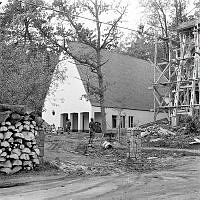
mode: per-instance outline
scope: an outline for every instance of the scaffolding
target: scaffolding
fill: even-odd
[[[155,45],[155,57],[153,65],[154,69],[154,79],[152,87],[153,91],[154,99],[154,119],[155,121],[159,112],[164,112],[168,115],[168,119],[172,126],[177,126],[181,115],[188,115],[193,116],[199,114],[200,108],[200,52],[200,30],[198,21],[193,21],[188,24],[186,23],[182,24],[179,29],[179,41],[167,38],[156,38]],[[159,49],[159,45],[163,45],[164,42],[166,48],[167,46],[167,50],[165,49],[166,58],[163,60],[159,58],[160,51]]]

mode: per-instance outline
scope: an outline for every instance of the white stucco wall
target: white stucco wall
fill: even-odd
[[[131,110],[127,109],[123,109],[121,114],[125,116],[125,128],[128,128],[128,117],[133,115],[134,119],[133,123],[139,125],[154,121],[153,120],[154,114],[154,113],[149,111]],[[112,129],[112,115],[119,115],[119,111],[117,109],[111,108],[106,108],[106,113],[107,129]],[[160,113],[157,117],[157,121],[159,119],[165,118],[166,116],[166,114],[164,114]],[[96,107],[92,106],[92,111],[95,112],[100,112],[100,107]]]
[[[59,81],[58,84],[58,88],[53,95],[48,96],[46,99],[44,108],[45,110],[42,115],[43,119],[46,120],[47,123],[56,125],[56,127],[61,126],[61,116],[59,116],[63,113],[69,113],[69,119],[70,117],[70,113],[91,112],[91,106],[90,102],[85,100],[84,97],[81,101],[81,96],[85,94],[86,94],[86,92],[77,69],[75,65],[71,62],[66,61],[62,63],[61,68],[67,68],[66,73],[66,78],[63,82]],[[55,111],[55,115],[53,117],[52,113],[53,109]]]

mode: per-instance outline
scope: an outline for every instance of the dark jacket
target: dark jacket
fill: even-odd
[[[91,132],[95,132],[96,128],[95,122],[91,121],[89,124],[89,127]]]

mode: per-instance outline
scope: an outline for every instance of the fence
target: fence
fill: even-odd
[[[141,129],[136,127],[129,129],[127,129],[127,134],[129,142],[129,158],[130,158],[136,161],[141,161]]]

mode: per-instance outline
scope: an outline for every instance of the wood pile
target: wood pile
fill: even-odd
[[[32,170],[35,166],[39,165],[39,157],[40,153],[39,149],[37,145],[36,137],[38,133],[38,129],[39,129],[37,121],[34,117],[28,114],[22,112],[18,114],[16,111],[8,110],[9,111],[0,112],[1,117],[0,126],[0,172],[4,173],[9,174],[15,173],[21,170]]]

